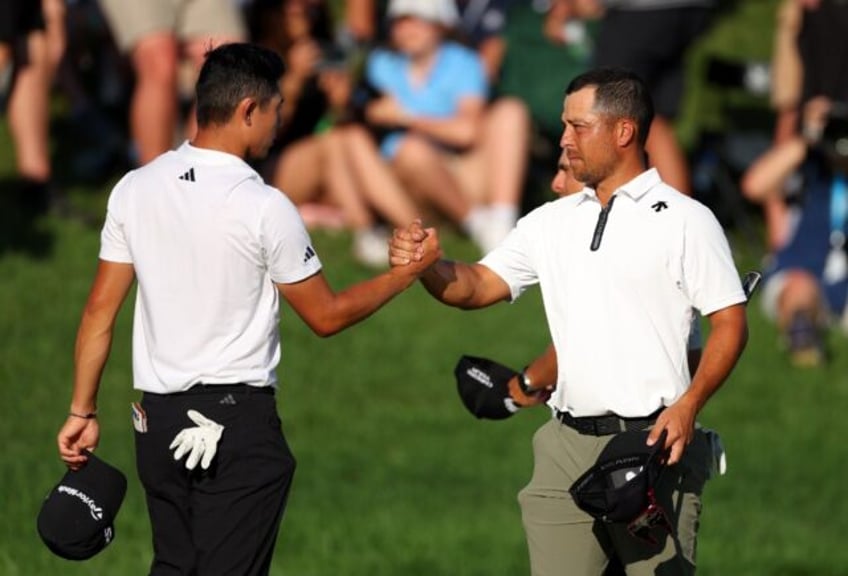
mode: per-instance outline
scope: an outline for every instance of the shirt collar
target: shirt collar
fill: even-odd
[[[643,172],[617,189],[613,194],[622,194],[626,195],[636,202],[655,186],[661,182],[660,176],[654,167]],[[597,195],[595,190],[585,186],[582,191],[577,193],[581,195],[578,204],[588,200],[597,200]]]
[[[194,160],[205,164],[222,166],[226,165],[241,166],[253,170],[244,160],[235,155],[218,150],[193,146],[187,139],[178,149],[179,153],[184,155]]]

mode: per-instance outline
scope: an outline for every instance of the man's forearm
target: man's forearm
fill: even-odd
[[[533,384],[533,388],[537,389],[552,388],[557,384],[558,371],[558,367],[556,351],[553,344],[549,344],[544,353],[533,360],[525,369],[525,373]]]
[[[95,278],[82,317],[77,335],[75,350],[74,388],[71,406],[73,412],[91,413],[96,409],[96,401],[101,375],[110,351],[114,326],[118,312],[132,285],[135,277],[133,265],[126,263],[119,263],[100,260]]]
[[[462,149],[470,147],[478,140],[480,129],[480,119],[469,117],[459,117],[445,119],[425,117],[413,117],[408,120],[406,125],[409,130],[422,134],[443,144]]]
[[[78,414],[87,414],[95,412],[97,407],[97,398],[100,380],[110,351],[112,339],[112,326],[99,326],[96,318],[91,315],[85,314],[81,323],[76,342],[75,357],[74,384],[71,403],[71,411]]]
[[[716,313],[720,317],[711,319],[711,330],[702,354],[701,360],[690,387],[684,396],[687,402],[692,402],[697,412],[701,410],[708,400],[721,386],[727,378],[741,355],[746,345],[748,332],[744,304],[739,304]]]
[[[471,266],[464,263],[447,260],[440,260],[422,274],[421,281],[425,288],[433,297],[446,304],[460,308],[476,308],[474,301],[476,281],[476,274]]]
[[[332,301],[332,305],[326,312],[326,324],[313,326],[314,330],[321,336],[329,336],[347,328],[361,321],[370,316],[411,285],[415,280],[415,276],[402,274],[393,271],[389,271],[373,278],[351,286],[339,292]]]
[[[424,271],[420,279],[429,293],[443,303],[462,309],[479,309],[503,301],[510,300],[510,288],[506,282],[489,268],[481,263],[466,263],[447,260],[439,260]]]

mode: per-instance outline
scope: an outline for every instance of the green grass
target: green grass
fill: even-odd
[[[502,422],[476,422],[461,407],[452,382],[452,367],[460,353],[490,355],[518,367],[543,347],[547,338],[539,297],[534,291],[517,303],[475,312],[462,312],[439,306],[417,285],[364,324],[328,340],[315,337],[287,309],[283,316],[284,350],[278,403],[299,467],[277,547],[273,573],[302,575],[502,575],[527,573],[527,561],[516,494],[530,476],[530,436],[546,415],[542,409]],[[793,370],[779,351],[777,334],[755,306],[751,309],[751,340],[747,352],[728,383],[706,408],[702,422],[722,432],[729,454],[729,474],[708,484],[700,540],[701,575],[848,575],[848,551],[841,541],[848,528],[842,505],[845,448],[840,433],[842,415],[848,411],[848,363],[845,338],[833,336],[834,362],[824,369]],[[73,338],[96,258],[99,233],[68,222],[38,221],[39,234],[49,237],[49,250],[34,258],[21,247],[0,255],[0,376],[4,390],[0,435],[5,440],[0,488],[4,498],[0,553],[0,574],[143,574],[151,555],[149,529],[141,490],[135,475],[129,403],[137,397],[130,384],[130,306],[123,311],[100,397],[102,431],[101,454],[127,473],[131,485],[117,521],[115,543],[88,563],[69,563],[52,556],[36,537],[35,519],[41,499],[64,471],[55,449],[55,434],[64,419],[70,395]],[[348,258],[347,236],[319,234],[315,239],[331,283],[339,288],[368,275]],[[475,256],[469,244],[447,233],[447,254],[466,259]],[[740,269],[753,264],[752,255],[740,252]]]
[[[285,430],[299,463],[271,574],[304,576],[458,575],[503,576],[529,573],[516,493],[528,481],[532,464],[530,437],[547,415],[542,408],[502,422],[477,422],[462,409],[452,381],[453,364],[462,352],[490,356],[519,367],[544,348],[548,337],[538,293],[533,290],[517,303],[470,313],[440,307],[417,285],[363,324],[325,341],[312,335],[288,309],[284,311],[281,329],[284,343],[278,402]],[[100,555],[85,563],[66,562],[52,555],[36,536],[35,520],[42,498],[64,472],[55,447],[55,434],[64,420],[70,396],[73,345],[77,323],[96,262],[98,231],[50,218],[29,224],[20,218],[7,191],[0,188],[0,436],[4,444],[0,469],[0,576],[145,574],[151,557],[150,532],[142,492],[135,473],[129,403],[139,396],[132,390],[130,360],[131,305],[122,312],[100,396],[101,455],[127,473],[130,487],[116,524],[116,541]],[[833,361],[828,367],[806,370],[792,368],[781,353],[775,328],[752,306],[750,343],[736,371],[703,412],[701,422],[720,431],[728,450],[729,474],[707,484],[699,545],[700,576],[848,576],[843,478],[848,451],[841,436],[843,415],[848,413],[848,340],[832,336]],[[350,260],[347,236],[320,234],[314,238],[332,286],[340,288],[369,275]],[[74,201],[101,213],[108,188],[73,188]],[[734,245],[740,270],[757,265],[759,248],[740,241]],[[722,24],[710,46],[735,51],[748,48]],[[462,260],[476,256],[468,243],[446,232],[447,254]],[[0,178],[11,170],[12,161],[5,126],[0,121]],[[761,24],[768,2],[743,2],[739,10]]]

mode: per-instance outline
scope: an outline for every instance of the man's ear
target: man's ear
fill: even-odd
[[[637,129],[636,124],[632,119],[623,118],[618,120],[616,128],[616,138],[617,144],[621,147],[626,147],[634,143],[637,137]]]
[[[252,116],[258,108],[258,102],[253,98],[248,97],[241,100],[237,108],[237,116],[247,127],[252,126]]]

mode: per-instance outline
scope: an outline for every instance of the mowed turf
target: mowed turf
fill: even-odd
[[[451,375],[460,353],[490,356],[518,368],[546,346],[548,337],[538,293],[534,289],[515,304],[465,313],[438,305],[417,285],[363,324],[330,339],[318,339],[284,306],[282,325],[283,348],[278,405],[298,466],[272,569],[274,575],[313,576],[510,576],[530,573],[516,494],[530,477],[532,432],[549,416],[543,408],[526,412],[504,422],[478,422],[462,409]],[[150,532],[142,493],[135,471],[129,403],[139,397],[132,389],[130,358],[131,302],[121,314],[100,397],[101,455],[128,474],[129,489],[116,523],[116,539],[101,555],[80,564],[55,558],[38,539],[34,523],[41,500],[65,470],[56,453],[55,435],[64,420],[70,397],[75,329],[96,263],[99,230],[53,219],[26,222],[3,187],[12,162],[5,126],[0,120],[0,391],[0,436],[4,443],[0,465],[0,576],[145,574],[151,557]],[[729,381],[704,410],[702,424],[720,430],[728,452],[728,474],[707,484],[699,544],[699,574],[714,576],[848,576],[848,528],[844,492],[846,467],[845,418],[848,408],[848,340],[835,334],[829,341],[834,360],[827,367],[805,370],[792,368],[782,355],[776,330],[761,314],[758,299],[749,310],[751,336],[747,350]],[[331,284],[338,289],[369,275],[350,259],[348,235],[315,234],[315,243]],[[758,26],[768,25],[769,2],[743,4],[749,23],[710,41],[724,52],[746,44]],[[76,203],[101,215],[109,187],[72,189]],[[447,254],[460,260],[477,257],[470,244],[447,230],[443,231]],[[742,242],[734,244],[740,271],[756,266],[761,254]]]
[[[302,575],[510,575],[527,573],[527,559],[515,494],[529,478],[532,464],[530,444],[534,429],[548,416],[542,408],[502,422],[477,422],[461,408],[452,379],[453,364],[461,353],[488,355],[518,368],[547,344],[547,332],[536,290],[515,303],[469,313],[439,306],[417,285],[360,326],[327,340],[314,337],[288,309],[283,310],[282,332],[284,343],[278,404],[299,467],[278,544],[272,573]],[[730,380],[707,407],[701,422],[721,431],[728,450],[729,474],[710,483],[705,494],[699,554],[702,575],[848,575],[848,551],[843,542],[848,526],[844,513],[845,414],[848,409],[848,355],[844,337],[832,337],[833,363],[824,369],[792,369],[780,353],[777,334],[755,305],[750,308],[751,338],[747,351]],[[33,224],[49,249],[33,256],[24,247],[4,249],[0,258],[0,375],[3,393],[0,433],[4,442],[0,492],[3,496],[0,575],[67,574],[144,574],[152,551],[142,491],[135,475],[129,403],[139,395],[130,386],[130,305],[122,312],[100,397],[101,455],[125,471],[131,483],[116,525],[116,541],[99,556],[85,563],[70,563],[52,556],[38,539],[34,523],[41,499],[64,471],[55,449],[55,434],[64,419],[69,402],[75,329],[97,259],[98,231],[48,218]],[[316,243],[332,285],[339,288],[369,275],[348,257],[348,236],[316,234]],[[465,260],[476,256],[470,244],[445,230],[446,253]],[[741,254],[740,269],[752,265],[750,257]]]

